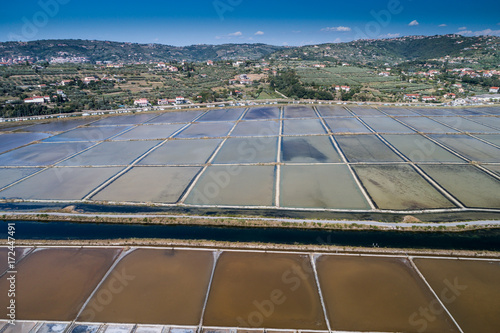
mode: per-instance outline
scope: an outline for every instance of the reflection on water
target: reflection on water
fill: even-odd
[[[298,163],[302,162],[309,163],[328,163],[335,162],[337,163],[342,162],[340,156],[335,149],[332,142],[328,136],[320,136],[316,137],[284,137],[282,143],[282,161],[285,162]]]

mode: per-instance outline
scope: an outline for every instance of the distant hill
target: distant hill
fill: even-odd
[[[210,60],[247,59],[251,60],[262,58],[283,48],[282,47],[260,44],[234,44],[212,45],[196,45],[180,47],[158,44],[143,44],[89,40],[42,40],[27,42],[6,42],[0,43],[0,57],[9,58],[15,56],[29,56],[39,60],[49,60],[53,57],[86,57],[92,62],[101,61],[124,62],[128,63],[135,62],[183,60],[194,62]]]
[[[500,63],[500,37],[489,36],[469,37],[458,35],[444,35],[440,36],[412,36],[389,39],[367,40],[361,40],[344,43],[313,45],[298,47],[284,47],[259,44],[196,45],[181,47],[157,44],[143,44],[103,41],[85,40],[44,40],[28,42],[6,42],[0,43],[0,58],[11,58],[15,56],[30,56],[38,60],[49,60],[54,57],[86,57],[90,62],[101,61],[123,62],[127,63],[136,62],[183,60],[195,62],[210,60],[254,60],[268,57],[280,59],[292,59],[322,61],[347,61],[368,64],[392,63],[406,61],[414,61],[440,58],[445,56],[456,57],[466,57],[477,60],[481,63],[496,64]]]
[[[363,63],[391,63],[405,61],[413,61],[435,59],[447,56],[454,57],[467,57],[478,60],[483,63],[500,64],[500,37],[490,36],[466,37],[459,35],[439,35],[437,36],[411,36],[387,39],[361,40],[345,43],[313,45],[281,50],[274,53],[276,57],[296,58],[304,60],[330,60],[351,61]]]

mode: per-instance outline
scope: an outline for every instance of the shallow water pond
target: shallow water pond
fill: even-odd
[[[414,162],[464,162],[464,160],[451,153],[420,134],[410,135],[388,134],[384,134],[383,137],[391,144],[409,159]]]
[[[23,199],[60,200],[81,200],[95,188],[124,168],[119,167],[91,168],[70,167],[72,168],[54,168],[48,169],[29,178],[5,190],[0,192],[0,198],[12,199],[17,198]]]
[[[131,130],[124,133],[114,138],[114,140],[152,140],[165,139],[170,137],[174,133],[186,125],[184,124],[162,124],[158,125],[141,125],[137,126]]]
[[[38,250],[28,256],[17,265],[16,292],[16,311],[17,319],[24,320],[46,320],[69,321],[74,320],[78,312],[111,265],[120,250],[116,249],[80,248],[52,248]],[[3,276],[0,280],[0,290],[6,296],[8,287],[7,276]],[[3,308],[7,307],[8,297],[1,297],[0,303]],[[1,317],[6,317],[2,312]]]
[[[277,107],[258,107],[256,108],[250,108],[244,117],[245,120],[272,119],[279,119],[280,117],[280,109]]]
[[[213,161],[214,164],[229,164],[252,163],[276,163],[277,155],[278,137],[257,137],[255,138],[231,138],[227,139]]]
[[[236,166],[228,165],[226,166],[210,166],[201,177],[187,199],[185,203],[197,205],[228,205],[251,206],[272,206],[274,203],[274,188],[275,166]]]
[[[399,120],[417,130],[422,133],[457,133],[458,131],[449,127],[444,125],[425,117],[398,117]]]
[[[157,117],[156,117],[144,123],[148,124],[152,124],[173,123],[186,123],[192,121],[199,116],[205,112],[201,111],[181,111],[179,112],[166,112],[161,114]]]
[[[299,106],[286,106],[284,110],[284,118],[316,118],[317,116],[312,107],[297,105]]]
[[[199,140],[171,140],[154,150],[138,163],[138,165],[180,165],[201,164],[205,164],[218,146],[223,141],[220,139],[201,139]]]
[[[388,117],[362,117],[361,119],[367,123],[375,132],[384,133],[415,133],[415,131],[403,125],[395,120]]]
[[[77,128],[73,130],[57,135],[51,137],[43,141],[46,142],[61,142],[84,141],[101,141],[106,140],[119,134],[131,128],[130,126],[112,126],[90,127],[84,126],[86,127]]]
[[[283,137],[282,143],[281,158],[281,162],[298,163],[334,163],[343,162],[339,154],[334,147],[330,137],[326,136],[312,136],[310,137]]]
[[[500,208],[500,181],[471,165],[420,165],[421,168],[431,177],[465,205],[469,207],[486,208]]]
[[[352,113],[351,113],[343,107],[341,106],[318,106],[317,108],[319,112],[322,117],[339,117],[337,116],[343,117],[347,117],[352,116]]]
[[[244,108],[236,108],[238,109],[233,109],[213,110],[209,111],[201,117],[197,120],[201,122],[216,121],[235,121],[239,119],[245,110]]]
[[[367,191],[378,207],[382,209],[405,210],[414,210],[434,208],[451,208],[456,206],[439,192],[409,165],[379,165],[375,166],[361,165],[357,165],[353,167]]]
[[[254,136],[275,136],[279,135],[280,127],[280,120],[271,120],[269,121],[244,121],[237,124],[235,128],[231,134],[231,136],[241,137]]]
[[[402,160],[399,156],[386,145],[375,135],[336,135],[335,138],[349,162],[397,162]]]
[[[325,130],[322,124],[319,120],[315,119],[288,119],[283,121],[283,135],[296,135],[317,134],[326,134]]]
[[[497,332],[500,325],[499,311],[500,307],[500,263],[496,261],[449,260],[443,259],[431,259],[415,258],[414,262],[438,296],[465,332],[473,332],[492,333]]]
[[[212,252],[206,251],[173,250],[153,249],[137,249],[121,260],[106,279],[86,307],[79,318],[80,321],[150,324],[195,325],[199,323],[204,302],[206,295],[214,261]],[[126,276],[126,284],[119,293],[114,293],[112,299],[105,307],[101,307],[99,294],[105,294],[107,290],[114,290],[119,287]],[[103,309],[98,312],[94,309]]]
[[[322,165],[300,166],[284,165],[281,169],[281,180],[280,203],[284,207],[307,208],[353,209],[369,209],[370,207],[359,188],[356,184],[346,165]]]
[[[199,167],[135,167],[114,181],[94,196],[92,198],[93,200],[104,201],[127,202],[144,202],[167,203],[174,203],[178,201],[180,197],[196,175],[202,169]]]
[[[467,135],[431,135],[432,138],[435,139],[441,143],[473,161],[486,162],[500,162],[500,149],[473,138]]]
[[[329,127],[332,133],[372,133],[365,125],[355,118],[344,118],[339,117],[335,118],[326,118],[324,119],[326,123]]]
[[[196,123],[192,124],[181,132],[175,136],[178,138],[198,138],[223,137],[227,136],[231,129],[234,127],[235,123],[231,122],[215,122],[213,123]]]
[[[250,328],[284,328],[307,329],[326,329],[321,305],[310,261],[308,256],[285,254],[223,252],[219,258],[216,268],[203,322],[208,326],[228,326]]]
[[[420,321],[419,308],[428,307],[431,302],[436,302],[435,298],[424,283],[410,265],[407,259],[374,257],[331,256],[325,255],[317,259],[318,275],[324,297],[331,326],[333,330],[363,332],[367,331],[386,332],[458,332],[451,319],[444,313],[444,309],[440,307],[440,315],[434,317],[434,321],[429,321],[423,330]]]

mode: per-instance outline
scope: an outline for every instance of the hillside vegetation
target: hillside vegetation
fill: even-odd
[[[196,45],[181,47],[157,44],[143,44],[88,40],[45,40],[26,42],[8,42],[0,43],[0,58],[10,58],[20,56],[29,56],[39,61],[48,61],[52,58],[61,57],[86,57],[90,62],[103,61],[131,63],[136,62],[167,61],[179,61],[200,62],[208,60],[255,60],[268,57],[279,59],[294,59],[318,61],[349,61],[364,64],[378,64],[420,60],[435,59],[445,57],[464,57],[477,60],[484,64],[490,64],[496,67],[500,61],[500,37],[489,36],[469,37],[458,35],[444,35],[442,36],[411,36],[391,39],[361,40],[345,43],[326,44],[297,47],[283,47],[261,44],[233,44],[211,45]]]

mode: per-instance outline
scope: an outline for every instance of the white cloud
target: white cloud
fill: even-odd
[[[414,20],[407,25],[412,26],[418,26],[419,24],[420,23],[416,20]]]
[[[230,39],[238,37],[239,38],[243,38],[243,33],[241,31],[237,31],[237,32],[226,34],[228,35],[221,35],[214,37],[219,40],[224,39]]]
[[[459,27],[458,30],[467,30],[467,27],[463,26],[465,27]]]
[[[258,31],[254,34],[257,36],[260,36],[266,34],[262,31]]]
[[[380,35],[379,38],[396,38],[401,36],[401,34],[399,33],[386,33],[388,34]]]
[[[500,30],[485,29],[485,30],[476,31],[466,30],[459,31],[458,34],[464,35],[467,36],[481,36],[485,35],[496,36],[500,36]]]
[[[474,32],[474,34],[479,35],[496,35],[496,36],[500,35],[500,30],[485,29],[485,30],[478,31]]]
[[[343,41],[339,38],[337,38],[332,42],[335,43],[340,43]]]
[[[447,24],[440,24],[439,27],[447,27]]]
[[[348,32],[352,30],[350,27],[340,26],[336,27],[328,27],[321,29],[321,31],[334,32]]]

